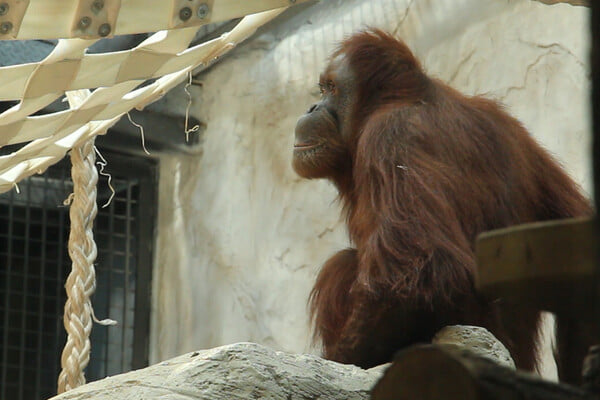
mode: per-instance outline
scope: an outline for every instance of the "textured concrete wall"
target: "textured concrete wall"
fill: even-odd
[[[266,30],[200,77],[204,87],[194,92],[194,113],[207,124],[201,156],[165,156],[161,158],[159,234],[154,279],[154,296],[151,359],[157,361],[188,351],[241,341],[252,341],[289,351],[311,351],[306,306],[306,300],[318,268],[328,256],[347,245],[346,233],[340,217],[334,188],[325,181],[299,180],[290,167],[295,120],[318,98],[317,78],[336,42],[361,27],[374,26],[394,32],[410,44],[428,71],[468,94],[485,93],[506,103],[509,110],[520,119],[545,146],[557,155],[576,179],[590,189],[588,98],[589,80],[587,24],[588,9],[563,4],[550,6],[527,0],[327,0],[317,4]],[[183,97],[181,91],[169,96]]]

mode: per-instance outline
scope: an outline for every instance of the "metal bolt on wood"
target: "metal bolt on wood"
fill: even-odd
[[[182,21],[184,21],[189,20],[192,15],[192,11],[189,7],[185,7],[181,9],[179,13],[179,16]]]
[[[197,11],[197,14],[198,18],[202,19],[206,18],[209,12],[209,8],[208,4],[204,3],[201,3]]]
[[[9,21],[6,21],[1,23],[0,26],[0,32],[1,34],[5,34],[9,33],[12,29],[13,28],[13,24]]]
[[[110,24],[106,23],[105,23],[99,26],[98,33],[101,37],[105,37],[109,35],[111,31],[111,27]]]
[[[80,29],[84,29],[90,26],[91,24],[91,19],[92,18],[85,16],[81,18],[78,24],[78,25]]]
[[[102,0],[97,0],[92,3],[91,8],[92,12],[96,13],[96,14],[101,11],[104,7],[104,1]]]

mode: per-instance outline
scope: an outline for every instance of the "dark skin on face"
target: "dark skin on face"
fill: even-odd
[[[350,126],[350,118],[354,101],[356,83],[348,62],[344,55],[339,55],[332,60],[325,72],[321,75],[318,83],[321,94],[321,100],[310,107],[306,114],[300,117],[296,125],[293,158],[293,167],[298,174],[305,178],[326,178],[335,179],[351,161],[348,151],[348,142],[351,137]]]
[[[321,268],[310,296],[310,307],[316,335],[322,342],[324,356],[329,359],[368,368],[391,360],[396,351],[412,344],[429,341],[442,327],[450,325],[475,325],[487,328],[508,348],[518,368],[532,370],[537,366],[538,310],[493,299],[482,298],[474,286],[476,268],[474,251],[477,235],[483,232],[530,222],[592,215],[593,210],[576,185],[560,166],[532,137],[522,125],[495,102],[478,96],[465,96],[442,82],[427,75],[406,44],[380,30],[369,30],[353,35],[340,44],[319,81],[322,97],[297,122],[292,166],[300,176],[307,178],[326,178],[336,185],[346,218],[351,248],[341,250],[328,259]],[[591,342],[570,347],[568,353],[563,350],[571,332],[578,327],[571,322],[558,320],[559,376],[570,383],[580,378],[581,362]]]

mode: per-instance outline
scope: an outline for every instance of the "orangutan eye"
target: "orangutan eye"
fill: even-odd
[[[322,84],[323,83],[318,83],[319,91],[322,96],[325,93],[326,89],[326,85]]]
[[[335,85],[332,80],[329,80],[324,83],[320,82],[318,84],[319,88],[319,92],[323,95],[327,93],[333,93],[335,89]]]

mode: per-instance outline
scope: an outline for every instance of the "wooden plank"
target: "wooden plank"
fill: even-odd
[[[419,345],[401,351],[372,391],[371,400],[501,400],[514,399],[543,400],[590,400],[598,398],[579,388],[542,380],[533,374],[518,372],[500,365],[493,361],[476,355],[461,347],[452,345]]]
[[[582,315],[597,315],[591,311],[598,301],[597,243],[595,221],[591,219],[571,219],[528,224],[494,231],[482,234],[478,239],[476,247],[478,270],[476,285],[481,292],[493,298],[500,298],[559,313],[577,313],[580,309]]]
[[[16,39],[49,39],[79,37],[83,34],[80,30],[73,30],[73,22],[76,18],[75,12],[80,2],[76,0],[31,0],[21,24]],[[109,36],[160,31],[173,28],[173,7],[177,1],[157,0],[130,0],[121,2],[115,27],[111,31]],[[207,18],[201,18],[194,14],[185,25],[200,26],[209,23],[227,20],[272,9],[285,7],[309,1],[310,0],[214,0],[213,8]]]

